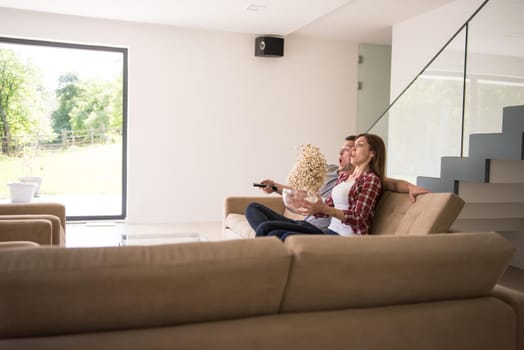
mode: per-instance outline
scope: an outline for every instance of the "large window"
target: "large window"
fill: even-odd
[[[63,203],[66,207],[68,220],[101,219],[115,219],[124,218],[126,214],[126,147],[127,93],[127,49],[120,48],[4,38],[0,38],[0,202],[10,202],[12,185],[7,184],[25,181],[42,181],[34,201]]]

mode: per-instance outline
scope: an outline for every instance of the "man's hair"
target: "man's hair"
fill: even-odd
[[[355,135],[352,135],[348,136],[344,139],[347,141],[354,141],[356,140],[356,136]]]

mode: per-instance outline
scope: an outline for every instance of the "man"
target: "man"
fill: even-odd
[[[352,135],[346,137],[344,142],[339,151],[339,162],[338,166],[332,164],[328,166],[325,182],[319,191],[323,201],[329,196],[338,179],[339,175],[343,172],[351,171],[352,167],[349,155],[354,145],[356,136]],[[429,192],[427,189],[417,186],[403,180],[385,178],[384,183],[385,189],[397,192],[409,193],[411,200],[415,201],[417,196]],[[312,214],[304,218],[305,221],[326,232],[330,222],[330,217],[316,217]],[[282,194],[283,188],[292,188],[289,186],[285,185],[266,179],[260,183],[267,185],[261,189],[268,194],[275,192],[274,187],[277,193]],[[257,227],[252,228],[256,230]]]

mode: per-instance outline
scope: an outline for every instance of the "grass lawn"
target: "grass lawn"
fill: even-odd
[[[0,156],[0,199],[9,198],[9,190],[6,184],[10,182],[17,182],[20,176],[43,176],[43,180],[40,193],[49,195],[64,194],[82,194],[91,193],[104,194],[121,192],[122,166],[122,143],[84,146],[61,151],[41,151],[32,159]]]

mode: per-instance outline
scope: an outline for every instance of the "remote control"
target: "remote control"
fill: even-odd
[[[265,188],[263,187],[268,187],[272,188],[276,193],[278,191],[277,186],[273,185],[270,185],[258,183],[253,183],[253,186],[258,187]]]

